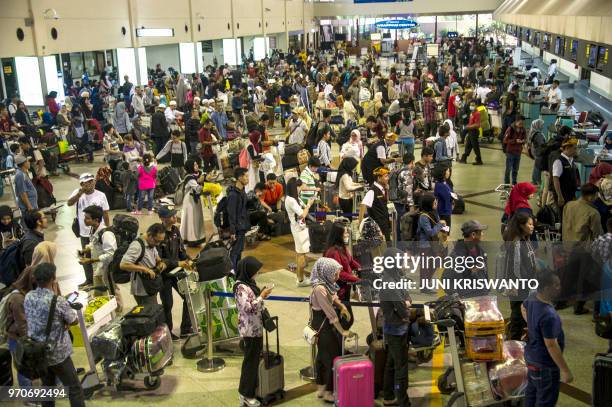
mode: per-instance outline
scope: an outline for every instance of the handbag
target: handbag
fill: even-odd
[[[45,330],[45,339],[42,343],[29,337],[22,338],[18,340],[16,349],[15,360],[18,372],[24,376],[32,380],[44,377],[47,373],[49,365],[49,357],[52,353],[49,345],[49,338],[55,313],[58,295],[54,295],[51,303]]]
[[[607,339],[612,339],[612,321],[609,315],[603,316],[600,315],[596,318],[595,323],[595,331],[596,335],[602,338]]]
[[[303,338],[309,345],[313,346],[317,344],[319,334],[327,321],[327,317],[322,323],[318,330],[315,330],[312,326],[313,315],[312,314],[312,307],[310,307],[310,318],[309,322],[303,330]]]
[[[263,328],[268,332],[273,332],[277,327],[275,320],[275,318],[272,318],[267,308],[264,308],[261,313]]]
[[[79,208],[78,204],[78,200],[77,199],[76,208],[76,215],[72,223],[71,228],[76,237],[80,239],[81,236],[80,231],[80,225],[78,217],[78,208]]]

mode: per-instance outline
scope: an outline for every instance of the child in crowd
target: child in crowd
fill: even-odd
[[[157,154],[156,159],[159,160],[168,154],[170,154],[171,158],[171,167],[177,169],[181,175],[184,173],[184,164],[188,157],[187,149],[186,144],[182,141],[181,136],[180,130],[173,130],[171,134],[171,140],[168,141],[161,151]]]
[[[144,198],[147,197],[147,207],[148,211],[144,214],[148,214],[152,213],[153,207],[154,193],[156,185],[157,168],[156,163],[153,157],[150,153],[144,155],[142,162],[138,167],[138,203],[137,210],[131,213],[135,215],[140,215],[144,204]]]
[[[136,171],[131,169],[129,163],[124,161],[121,165],[120,181],[122,186],[124,196],[126,203],[126,208],[127,212],[132,212],[133,205],[135,196],[137,192],[138,186],[138,176]]]

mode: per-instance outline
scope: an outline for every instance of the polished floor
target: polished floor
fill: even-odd
[[[224,370],[214,373],[201,373],[196,368],[196,360],[186,360],[180,356],[180,343],[175,343],[175,357],[173,365],[167,369],[160,388],[154,391],[123,392],[118,393],[111,389],[100,390],[87,405],[103,406],[115,403],[125,406],[143,406],[161,402],[168,406],[180,406],[197,400],[214,406],[238,406],[237,386],[242,358],[234,343],[226,344],[221,355],[227,364]],[[454,189],[466,198],[466,213],[453,216],[452,240],[459,238],[459,224],[470,219],[477,219],[490,227],[485,236],[485,240],[500,241],[499,227],[503,206],[494,188],[503,181],[505,158],[498,145],[483,148],[484,167],[456,164],[453,170]],[[299,370],[309,364],[309,349],[301,337],[302,330],[308,319],[308,307],[303,303],[269,301],[268,306],[272,315],[278,315],[280,320],[281,353],[285,358],[285,376],[287,396],[283,404],[294,406],[308,406],[324,404],[316,399],[314,386],[300,379]],[[591,366],[594,354],[605,350],[608,344],[594,335],[590,316],[574,316],[569,310],[561,311],[566,335],[566,357],[576,379],[571,387],[565,386],[559,406],[580,406],[579,399],[591,393]],[[278,295],[307,296],[309,288],[295,288],[295,277],[285,268],[294,259],[293,244],[290,235],[248,247],[245,253],[258,257],[265,265],[259,284],[264,285],[274,282],[276,286],[274,293]],[[80,247],[70,228],[75,209],[63,206],[46,234],[46,239],[55,241],[59,246],[59,254],[56,260],[61,288],[64,293],[74,290],[84,279],[82,269],[77,263],[76,252]],[[436,386],[437,378],[450,363],[450,355],[439,346],[432,361],[422,366],[411,365],[409,392],[415,406],[443,406],[447,397],[439,394]],[[61,202],[65,202],[70,193],[79,185],[74,176],[62,175],[53,179],[56,198]],[[355,310],[356,320],[354,329],[362,339],[359,343],[361,351],[365,351],[365,338],[370,331],[367,309],[361,308]],[[523,155],[519,176],[519,180],[530,181],[532,161]],[[73,164],[72,173],[95,172],[101,158],[97,156],[95,164]],[[84,348],[76,348],[74,358],[78,366],[86,367]],[[157,220],[157,215],[140,216],[142,228]],[[128,294],[129,287],[126,283],[122,288],[128,306],[134,303]],[[180,307],[174,307],[175,322],[180,319]],[[508,304],[501,304],[505,315],[509,314]],[[6,202],[9,197],[6,193],[0,200],[0,204]],[[65,400],[59,405],[68,405]],[[175,294],[177,303],[181,299]]]

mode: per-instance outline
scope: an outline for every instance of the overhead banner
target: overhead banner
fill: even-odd
[[[403,19],[394,19],[392,20],[386,20],[380,21],[375,23],[375,26],[380,29],[407,29],[416,27],[418,25],[416,21]]]

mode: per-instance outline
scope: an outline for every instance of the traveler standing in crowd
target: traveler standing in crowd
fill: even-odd
[[[68,206],[74,206],[76,203],[76,216],[78,223],[78,230],[74,231],[80,236],[82,250],[90,243],[90,227],[85,224],[84,217],[84,209],[90,206],[95,205],[101,207],[103,211],[103,219],[102,226],[110,226],[109,211],[109,205],[105,194],[95,189],[95,177],[89,173],[83,173],[79,178],[80,188],[73,191],[67,202]],[[81,289],[91,288],[93,281],[93,268],[92,264],[83,264],[83,268],[85,273],[85,282],[78,286]]]
[[[410,308],[411,302],[410,297],[405,290],[391,290],[385,289],[380,292],[381,299],[380,303],[384,319],[383,332],[385,344],[387,351],[387,358],[385,366],[383,387],[384,393],[383,406],[397,405],[403,407],[407,407],[411,405],[408,395],[408,354],[405,347],[408,341],[410,322]],[[404,277],[401,269],[396,266],[396,262],[392,261],[393,267],[384,267],[382,278],[384,282],[395,283],[400,283]],[[393,259],[397,256],[401,256],[402,252],[395,248],[387,248],[384,253],[384,257]]]
[[[145,235],[131,242],[120,263],[120,269],[131,273],[130,281],[131,285],[130,291],[138,305],[157,304],[157,295],[162,287],[161,273],[166,269],[166,265],[159,256],[157,248],[165,239],[166,233],[165,227],[160,223],[155,223],[148,227]]]
[[[272,288],[259,288],[255,280],[263,264],[254,257],[248,256],[238,262],[236,270],[236,282],[233,287],[238,311],[238,327],[240,336],[244,343],[244,358],[242,363],[239,387],[238,388],[241,406],[257,407],[261,404],[255,397],[258,384],[258,369],[261,359],[261,353],[263,349],[263,331],[262,312],[265,308],[264,301],[272,292]]]
[[[512,175],[512,185],[516,185],[523,147],[526,141],[526,133],[524,127],[524,117],[518,114],[512,124],[506,131],[503,141],[505,148],[506,159],[504,181],[505,184],[510,184],[510,175]]]
[[[511,280],[518,279],[532,279],[536,277],[536,258],[535,249],[531,242],[531,237],[534,231],[534,223],[533,219],[529,214],[522,212],[517,212],[512,217],[503,235],[505,256],[505,267],[504,278]],[[521,313],[521,300],[525,298],[528,294],[528,290],[520,290],[515,294],[510,297],[511,313],[510,317],[509,334],[510,339],[515,340],[522,340],[526,324]]]
[[[576,194],[579,184],[579,174],[574,160],[577,153],[577,139],[571,137],[563,141],[561,145],[561,154],[553,161],[551,174],[552,176],[552,182],[550,186],[555,198],[555,201],[561,213],[565,204],[576,199]]]
[[[548,106],[550,110],[556,112],[559,108],[562,98],[562,93],[559,87],[560,83],[558,80],[553,80],[550,88],[546,97],[545,96],[545,101],[548,102]]]
[[[554,407],[558,401],[560,381],[567,384],[572,382],[574,378],[562,354],[566,343],[561,319],[555,309],[553,303],[560,293],[561,285],[559,278],[555,273],[539,273],[538,278],[538,284],[537,293],[533,294],[523,302],[521,310],[529,332],[527,344],[525,348],[525,359],[528,369],[528,383],[525,395],[525,407]]]
[[[366,214],[374,220],[380,228],[387,242],[391,240],[391,225],[387,203],[388,203],[388,193],[389,171],[383,167],[379,167],[374,172],[375,180],[361,202],[359,217],[359,223],[360,225]]]
[[[443,165],[438,165],[431,171],[435,182],[434,192],[438,205],[438,212],[440,219],[444,220],[447,226],[450,228],[452,211],[454,206],[453,197],[454,192],[452,186],[449,182],[451,171],[450,167]]]
[[[400,230],[400,221],[403,215],[414,207],[415,203],[414,198],[414,167],[415,169],[414,156],[410,153],[406,153],[403,157],[403,165],[397,172],[397,181],[395,195],[390,186],[390,196],[397,198],[393,201],[396,211],[398,240],[401,235]]]
[[[135,92],[131,100],[131,105],[134,115],[141,116],[146,114],[145,105],[145,97],[143,88],[140,86],[135,86]]]
[[[306,254],[310,252],[310,245],[309,232],[305,220],[309,213],[311,208],[315,201],[314,198],[309,198],[305,204],[299,196],[304,185],[301,179],[293,178],[288,181],[285,202],[285,206],[291,226],[291,231],[295,246],[296,258],[296,274],[298,287],[306,287],[310,285],[310,280],[304,277],[306,262]]]
[[[181,140],[182,136],[180,130],[173,130],[171,133],[171,140],[168,141],[162,149],[156,156],[156,160],[160,160],[169,153],[170,155],[170,159],[171,167],[176,169],[181,175],[184,170],[184,165],[188,157],[188,150],[186,144]]]
[[[331,138],[331,131],[330,127],[326,125],[318,129],[318,141],[317,145],[318,157],[322,166],[328,169],[331,167],[331,162],[332,158],[331,153],[331,148],[329,142]]]
[[[141,164],[138,165],[137,174],[138,172],[138,195],[137,210],[131,213],[135,215],[141,215],[145,199],[146,197],[148,211],[144,212],[145,216],[153,213],[154,193],[157,181],[157,165],[150,153],[145,153]]]
[[[421,151],[421,159],[415,163],[414,172],[414,191],[413,193],[415,206],[419,207],[422,195],[425,193],[433,191],[434,187],[434,183],[431,171],[431,163],[433,162],[434,150],[430,147],[424,147]]]
[[[540,185],[542,181],[542,171],[548,171],[548,163],[543,163],[543,153],[546,146],[546,140],[543,133],[544,121],[541,119],[535,119],[531,124],[529,134],[527,140],[527,147],[534,161],[532,176],[532,184],[536,185]]]
[[[128,113],[126,110],[126,105],[124,101],[119,101],[115,106],[112,118],[112,123],[114,127],[121,136],[124,136],[128,134],[132,128],[132,124],[129,117]]]
[[[437,105],[433,97],[433,89],[426,89],[423,94],[423,116],[425,125],[424,132],[424,139],[435,136],[436,132],[437,124],[436,115],[437,109]]]
[[[441,164],[450,166],[452,164],[453,156],[449,156],[448,154],[447,139],[450,135],[450,128],[448,124],[444,124],[438,128],[438,134],[439,138],[435,140],[433,144],[434,154],[434,162],[437,166]]]
[[[444,220],[441,220],[438,214],[438,203],[435,197],[432,193],[426,193],[421,197],[420,212],[416,233],[417,241],[419,241],[419,247],[428,252],[432,252],[434,248],[432,242],[437,242],[439,239],[439,233],[444,232],[448,233],[449,229]],[[421,267],[420,274],[421,281],[430,279],[435,271],[435,269],[428,267]],[[421,293],[431,294],[433,291],[426,289],[421,289]]]
[[[363,158],[364,152],[363,145],[361,139],[361,133],[357,128],[351,131],[349,140],[342,145],[340,150],[339,157],[341,160],[348,157],[351,157],[358,161]]]
[[[151,117],[151,132],[152,138],[156,145],[156,151],[161,151],[169,138],[169,129],[165,114],[166,104],[160,103]]]
[[[71,357],[73,351],[71,341],[68,332],[70,326],[78,324],[77,313],[64,298],[54,292],[53,288],[57,281],[55,265],[48,263],[41,263],[33,271],[33,276],[37,288],[27,293],[24,300],[24,310],[27,322],[29,337],[39,342],[47,342],[51,344],[51,351],[46,352],[49,364],[47,374],[41,378],[43,386],[56,386],[58,379],[68,390],[68,396],[71,407],[78,407],[85,406],[83,390]],[[50,333],[47,339],[46,329],[48,317],[52,320]],[[47,401],[42,404],[47,407],[55,406],[55,401]]]
[[[158,253],[162,261],[166,266],[166,272],[162,274],[163,287],[160,292],[160,297],[164,311],[165,317],[165,321],[170,331],[173,340],[178,340],[179,337],[172,333],[173,325],[172,311],[173,303],[173,288],[183,300],[182,309],[182,316],[180,328],[180,337],[185,337],[192,333],[192,325],[184,295],[179,292],[178,285],[178,279],[168,273],[178,267],[185,269],[191,268],[191,262],[183,244],[179,229],[176,225],[177,220],[176,216],[177,210],[162,206],[158,211],[158,215],[165,228],[165,239],[158,245]]]
[[[350,241],[349,225],[339,219],[332,224],[327,243],[327,248],[324,253],[323,257],[335,259],[342,267],[337,283],[339,287],[337,294],[338,298],[344,303],[352,316],[352,309],[349,303],[351,295],[351,288],[350,283],[356,283],[362,280],[355,274],[360,270],[361,266],[352,256],[347,247]]]
[[[198,153],[199,134],[201,125],[200,124],[200,114],[198,108],[194,108],[191,112],[191,114],[185,125],[185,139],[186,145],[188,149],[189,154],[194,154]],[[185,161],[187,158],[185,155]]]
[[[516,117],[519,113],[518,99],[520,86],[515,84],[516,85],[512,86],[506,98],[504,111],[503,118],[502,137],[505,136],[507,130],[514,122]]]
[[[106,124],[104,127],[104,136],[103,140],[104,156],[105,161],[107,162],[111,169],[113,171],[117,170],[117,164],[123,160],[123,154],[121,147],[124,143],[122,136],[120,135],[112,124]]]
[[[247,199],[245,189],[249,182],[247,170],[244,168],[237,168],[234,173],[235,184],[229,187],[227,193],[227,212],[229,223],[229,230],[231,243],[230,258],[234,270],[236,270],[238,262],[241,258],[245,243],[245,237],[246,233],[251,227],[246,209]]]
[[[17,198],[17,203],[21,212],[25,212],[34,209],[38,209],[38,195],[36,189],[33,184],[29,174],[30,162],[26,156],[19,154],[13,159],[16,166],[15,171],[14,182],[15,194]]]
[[[180,233],[186,245],[192,247],[198,246],[203,243],[206,239],[204,227],[204,218],[202,209],[201,198],[202,191],[205,180],[205,174],[201,173],[198,163],[192,159],[188,159],[185,163],[185,169],[186,175],[179,187],[183,189],[184,193],[181,211],[181,216]]]
[[[316,197],[320,189],[317,185],[319,178],[317,173],[319,168],[321,164],[320,160],[316,157],[310,157],[308,163],[307,167],[302,171],[300,175],[300,179],[302,182],[302,186],[300,189],[300,194],[299,196],[302,202],[302,203],[306,204],[309,200]]]
[[[588,183],[581,186],[581,198],[570,202],[566,203],[563,209],[562,224],[562,238],[567,248],[571,251],[568,264],[560,276],[562,285],[563,299],[575,299],[574,310],[575,315],[588,314],[590,311],[584,307],[586,297],[599,289],[600,281],[600,274],[596,278],[590,277],[593,273],[588,272],[594,267],[590,251],[590,244],[604,233],[601,223],[601,218],[593,203],[597,198],[599,190],[595,185]],[[564,302],[557,309],[563,308]]]
[[[139,141],[135,140],[131,134],[129,134],[122,139],[124,140],[123,153],[125,161],[130,164],[130,168],[136,171],[138,167],[139,163],[142,159],[145,153],[143,145]]]
[[[32,262],[34,249],[44,240],[44,232],[48,226],[48,219],[42,211],[36,210],[29,210],[23,216],[23,222],[25,226],[25,231],[24,235],[21,239],[20,251],[21,265],[26,266],[30,265]]]
[[[469,104],[471,113],[467,127],[468,133],[465,145],[464,154],[458,162],[465,164],[467,159],[471,153],[473,148],[477,160],[472,164],[477,165],[483,165],[479,142],[480,133],[482,132],[480,112],[476,110],[477,103],[473,100]]]
[[[361,163],[362,176],[369,185],[373,184],[375,180],[374,170],[378,168],[394,162],[400,162],[402,158],[394,158],[390,157],[391,146],[395,143],[397,136],[393,133],[387,133],[384,138],[384,139],[368,147],[368,150]]]
[[[347,308],[340,300],[337,295],[339,288],[337,284],[342,267],[337,261],[329,258],[321,257],[313,264],[311,279],[312,291],[310,295],[311,316],[309,324],[318,333],[317,348],[317,354],[315,364],[317,389],[317,396],[327,402],[334,402],[333,388],[334,384],[333,363],[336,358],[341,355],[341,341],[345,338],[355,336],[352,332],[343,328],[336,312],[337,307],[342,317],[350,322],[350,314]]]
[[[338,188],[339,204],[345,217],[352,221],[354,208],[353,205],[355,191],[361,190],[365,187],[362,184],[353,182],[353,175],[358,163],[357,159],[350,157],[344,157],[340,163],[336,177],[336,188]]]
[[[308,128],[306,122],[298,115],[298,111],[297,109],[292,112],[292,114],[287,124],[288,128],[288,135],[287,140],[288,144],[298,144],[303,145],[305,141],[308,132]]]

